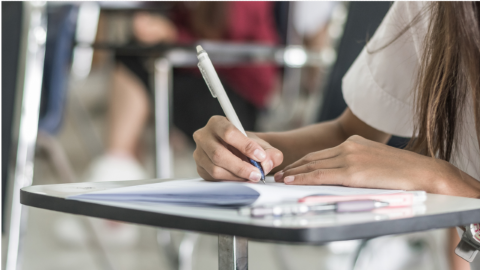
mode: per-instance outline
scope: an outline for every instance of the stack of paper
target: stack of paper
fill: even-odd
[[[175,180],[167,182],[158,183],[118,188],[72,196],[66,199],[82,200],[123,201],[148,202],[169,203],[189,205],[208,206],[229,206],[231,207],[255,204],[265,204],[281,202],[291,202],[307,196],[318,195],[352,195],[375,194],[388,194],[401,192],[401,190],[367,189],[343,187],[344,186],[298,186],[286,185],[282,183],[275,183],[272,179],[268,179],[267,184],[259,183],[223,182],[208,182],[199,178],[200,179],[182,180]]]

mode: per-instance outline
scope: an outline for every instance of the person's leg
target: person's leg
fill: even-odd
[[[110,95],[110,99],[108,121],[109,122],[107,151],[111,154],[116,154],[134,157],[137,149],[139,140],[144,128],[150,112],[150,104],[148,100],[146,87],[140,79],[122,64],[118,64],[113,75],[113,83]]]

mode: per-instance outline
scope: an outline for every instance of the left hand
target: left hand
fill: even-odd
[[[456,194],[468,191],[468,180],[462,179],[459,169],[445,161],[428,157],[409,151],[395,148],[354,135],[336,147],[308,154],[299,160],[286,167],[275,175],[275,181],[293,185],[340,185],[354,187],[412,190],[424,190],[431,193],[449,193],[454,190]]]

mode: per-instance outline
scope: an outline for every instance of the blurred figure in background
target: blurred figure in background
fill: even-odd
[[[333,11],[339,3],[332,1],[299,1],[294,3],[292,20],[293,28],[298,36],[301,40],[302,45],[311,51],[319,53],[326,48],[332,45],[332,41],[328,32],[329,24]],[[321,74],[322,70],[318,67],[304,67],[302,74],[302,87],[300,87],[310,94],[319,90],[321,82]]]
[[[202,39],[233,42],[256,43],[273,45],[278,41],[273,16],[273,3],[267,2],[186,2],[175,5],[169,17],[146,12],[137,12],[133,18],[133,32],[137,42],[144,45],[163,43],[191,44]],[[136,156],[140,137],[151,111],[152,90],[149,83],[151,79],[149,71],[143,58],[134,56],[124,56],[116,55],[117,65],[113,77],[113,85],[110,99],[108,148],[107,153],[92,163],[87,176],[87,181],[124,180],[140,179],[148,177]],[[264,107],[275,86],[276,68],[271,65],[259,65],[255,66],[228,68],[218,68],[219,75],[223,82],[228,95],[242,122],[246,128],[254,129],[258,111]],[[175,70],[173,78],[173,122],[190,140],[193,132],[204,125],[212,115],[223,115],[220,105],[211,95],[197,68]]]
[[[278,41],[273,15],[273,2],[186,2],[176,4],[168,16],[147,12],[138,12],[133,16],[132,27],[135,40],[131,42],[147,46],[162,43],[191,44],[202,39],[217,41],[267,44],[274,45]],[[153,92],[150,86],[151,77],[146,57],[115,55],[117,64],[114,72],[109,107],[107,152],[92,162],[87,170],[85,177],[86,181],[132,180],[151,178],[138,159],[138,147],[141,136],[152,109],[151,103]],[[277,70],[273,65],[256,65],[250,66],[217,69],[226,91],[243,125],[250,130],[254,130],[258,111],[264,107],[274,88]],[[213,98],[197,68],[175,70],[173,77],[173,121],[175,126],[191,140],[193,132],[205,125],[212,115],[224,115],[217,100]],[[98,220],[97,227],[107,242],[116,246],[131,246],[139,236],[135,226],[109,221]],[[64,218],[58,222],[57,231],[62,239],[72,243],[78,243],[83,238],[80,226],[72,219]]]

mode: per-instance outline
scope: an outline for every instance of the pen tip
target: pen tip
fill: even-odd
[[[198,54],[199,53],[204,50],[203,49],[201,46],[201,45],[197,45],[196,49]]]

